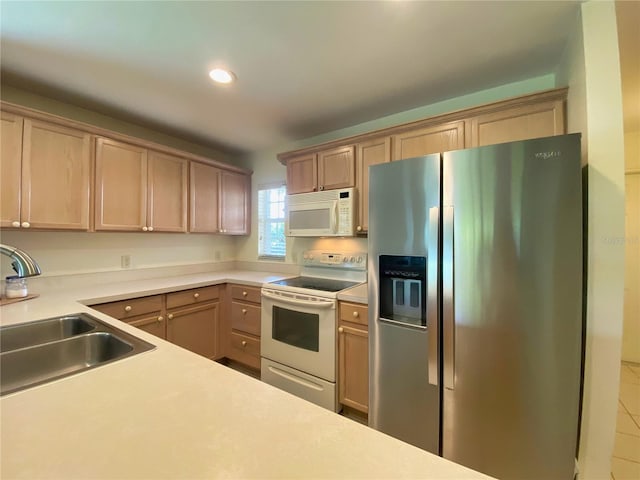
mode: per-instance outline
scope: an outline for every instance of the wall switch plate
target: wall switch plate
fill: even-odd
[[[131,255],[122,255],[121,258],[121,268],[126,269],[130,268],[131,266]]]

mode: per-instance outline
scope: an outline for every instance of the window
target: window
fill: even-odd
[[[261,187],[258,191],[258,229],[259,233],[258,258],[284,259],[286,251],[285,229],[285,203],[286,187],[282,184],[281,186]]]

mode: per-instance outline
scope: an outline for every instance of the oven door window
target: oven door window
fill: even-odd
[[[310,351],[319,352],[319,315],[290,310],[279,306],[272,306],[272,338],[290,345]]]

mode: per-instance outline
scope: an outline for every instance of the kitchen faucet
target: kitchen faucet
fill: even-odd
[[[8,245],[0,244],[0,253],[6,255],[12,259],[12,266],[18,275],[19,278],[41,275],[41,269],[34,259],[25,252],[17,248]]]

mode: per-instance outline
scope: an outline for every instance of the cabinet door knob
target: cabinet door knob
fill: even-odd
[[[248,313],[247,312],[247,309],[244,309],[243,307],[242,312],[244,314]]]
[[[12,222],[12,227],[13,227],[17,228],[20,227],[20,223],[19,221],[16,221]]]
[[[147,230],[148,232],[148,229],[145,225],[144,227],[143,225],[142,230],[146,232]]]
[[[243,347],[246,347],[247,343],[247,342],[243,340],[241,343]]]
[[[171,320],[175,317],[174,316],[173,314],[169,314],[167,318],[170,320]]]
[[[124,310],[126,311],[124,312],[130,312],[132,311],[132,307],[130,305],[126,305],[128,306],[125,306]]]
[[[243,291],[242,294],[242,295],[246,297],[248,294],[248,292],[247,291]]]
[[[324,189],[324,186],[320,186],[319,189],[321,191],[325,190]]]
[[[159,316],[157,319],[158,322],[161,322],[165,319],[161,316]]]
[[[360,317],[359,316],[359,312],[355,311],[353,313],[353,317],[356,318]]]
[[[200,295],[200,294],[196,292],[196,293],[193,294],[193,297],[196,299],[198,299]]]
[[[148,231],[150,231],[150,232],[154,230],[154,228],[152,227],[148,227]]]
[[[343,333],[344,331],[343,327],[339,327],[338,330],[339,333]]]
[[[358,225],[356,228],[357,231],[360,232],[363,230],[362,227],[363,226]]]
[[[30,223],[28,222],[22,222],[22,225],[21,223],[22,228],[28,228],[30,227]]]

